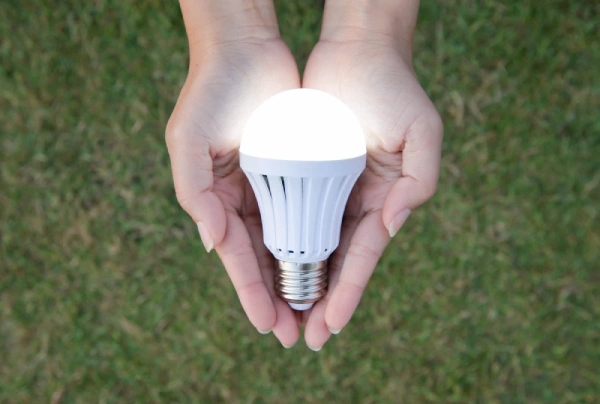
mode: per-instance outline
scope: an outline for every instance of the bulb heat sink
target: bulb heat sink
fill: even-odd
[[[278,261],[275,273],[275,284],[278,295],[297,309],[307,308],[326,294],[327,282],[327,259],[338,246],[343,215],[347,200],[360,172],[332,177],[303,177],[268,175],[245,171],[257,199],[262,220],[264,243]]]
[[[246,172],[257,199],[261,215],[265,244],[278,260],[301,263],[319,262],[325,260],[338,245],[343,214],[347,199],[360,173],[335,177],[309,178],[267,175]]]

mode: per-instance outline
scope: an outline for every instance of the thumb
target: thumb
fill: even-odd
[[[166,131],[166,140],[170,158],[174,183],[177,199],[182,208],[189,214],[197,225],[203,243],[207,251],[211,251],[214,247],[219,245],[224,238],[226,226],[226,216],[224,207],[219,197],[212,191],[213,179],[213,166],[208,144],[201,134],[181,130],[170,121]]]
[[[387,196],[383,208],[382,219],[392,238],[402,226],[412,210],[422,204],[433,196],[437,188],[441,157],[441,150],[443,134],[443,125],[437,111],[430,121],[413,125],[407,134],[405,146],[402,152],[402,175],[392,187]]]

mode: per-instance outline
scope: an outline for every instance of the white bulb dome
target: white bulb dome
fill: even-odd
[[[292,161],[333,161],[353,158],[366,154],[365,138],[360,123],[352,111],[339,99],[322,91],[311,89],[293,89],[276,94],[258,107],[247,122],[241,141],[240,152],[252,157]]]

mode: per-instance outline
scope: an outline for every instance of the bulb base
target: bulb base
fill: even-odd
[[[327,277],[328,273],[327,260],[311,263],[296,263],[278,260],[275,275],[275,288],[278,296],[290,304],[291,308],[300,308],[300,310],[305,310],[311,307],[313,303],[319,300],[326,294],[328,281]]]

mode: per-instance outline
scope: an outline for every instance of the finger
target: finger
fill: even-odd
[[[366,286],[376,266],[378,261],[390,240],[387,229],[383,225],[380,211],[373,211],[366,215],[357,226],[347,250],[339,276],[334,281],[325,314],[325,321],[329,330],[335,333],[339,332],[346,326],[356,309]]]
[[[285,348],[290,348],[296,344],[299,339],[300,335],[298,320],[296,315],[289,305],[285,302],[276,296],[273,299],[277,318],[273,329],[273,333]]]
[[[179,127],[176,120],[171,120],[167,128],[166,137],[177,199],[181,206],[192,218],[197,223],[201,238],[207,251],[220,244],[225,234],[226,226],[226,216],[224,207],[219,197],[210,190],[213,184],[212,161],[208,145],[201,134]]]
[[[305,331],[305,340],[311,349],[317,350],[324,345],[331,336],[331,332],[325,320],[325,315],[332,293],[339,278],[345,254],[349,247],[352,237],[359,222],[358,218],[354,216],[348,216],[343,219],[339,246],[329,260],[329,271],[328,275],[329,279],[329,283],[327,295],[310,310],[305,317],[306,326]]]
[[[314,351],[319,351],[326,342],[330,338],[331,334],[324,320],[324,315],[328,302],[328,298],[326,295],[311,308],[311,312],[306,323],[305,332],[305,342],[310,349]]]
[[[436,113],[429,121],[415,125],[411,128],[406,138],[405,148],[402,152],[402,176],[392,187],[385,200],[382,215],[384,224],[388,229],[390,237],[394,235],[403,224],[411,210],[422,204],[433,196],[437,188],[440,166],[443,131],[442,121]]]
[[[244,216],[244,222],[251,238],[254,251],[255,251],[263,281],[267,287],[275,308],[276,316],[276,321],[272,331],[284,347],[289,348],[295,344],[299,338],[299,328],[298,321],[294,312],[289,305],[276,295],[274,285],[274,271],[275,265],[273,257],[264,244],[263,239],[262,225],[258,214]]]
[[[346,255],[357,227],[359,224],[362,217],[354,216],[345,216],[342,225],[339,245],[330,258],[329,262],[328,283],[328,292],[332,292],[339,279],[345,258]]]
[[[227,212],[227,227],[223,241],[215,248],[225,267],[239,298],[243,308],[252,324],[262,333],[266,333],[273,329],[276,321],[276,311],[267,287],[262,277],[252,243],[247,230],[241,218],[235,212]]]

